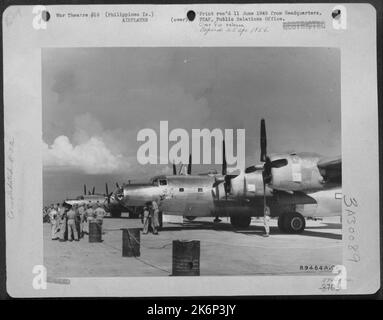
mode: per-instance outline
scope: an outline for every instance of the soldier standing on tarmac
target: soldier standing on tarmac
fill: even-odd
[[[264,222],[265,232],[264,236],[267,237],[269,236],[270,229],[269,225],[270,221],[270,208],[267,206],[265,206],[264,213]]]

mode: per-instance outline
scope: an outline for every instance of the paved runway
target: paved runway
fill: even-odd
[[[44,223],[44,262],[48,272],[48,277],[58,278],[73,277],[94,277],[169,276],[172,271],[172,240],[200,240],[201,249],[200,262],[200,270],[201,276],[277,274],[281,275],[327,273],[330,267],[342,262],[341,224],[337,218],[326,218],[322,221],[307,221],[306,231],[299,235],[281,234],[276,226],[277,220],[271,219],[271,234],[269,238],[263,237],[263,221],[253,218],[250,228],[244,229],[234,229],[225,217],[219,225],[212,222],[213,218],[202,218],[192,222],[187,222],[183,224],[165,224],[159,235],[141,235],[141,256],[137,258],[122,257],[122,232],[120,228],[142,227],[141,220],[122,218],[118,219],[104,218],[104,225],[105,232],[102,243],[88,243],[88,235],[78,242],[62,242],[50,240],[50,223]]]

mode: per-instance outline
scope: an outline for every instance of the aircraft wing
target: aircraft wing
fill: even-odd
[[[160,210],[165,213],[172,214],[177,214],[185,216],[209,216],[211,211],[213,207],[213,201],[207,198],[191,199],[187,197],[176,197],[178,198],[165,199],[160,202]]]
[[[340,156],[329,158],[324,158],[320,160],[317,164],[320,173],[324,179],[325,184],[330,186],[341,186],[342,176],[341,168],[342,166],[342,161]]]

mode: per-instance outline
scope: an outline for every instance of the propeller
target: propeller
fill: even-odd
[[[86,190],[87,192],[86,188],[86,184],[85,183],[83,187],[84,189],[84,195],[88,194],[87,193]]]
[[[92,191],[92,195],[96,194],[95,193],[95,186],[93,186]]]
[[[118,183],[116,181],[116,187],[119,189],[120,188]]]
[[[225,144],[225,140],[223,140],[222,145],[222,171],[223,181],[221,179],[217,179],[215,176],[215,180],[213,184],[213,188],[216,190],[215,193],[218,200],[220,198],[219,191],[219,185],[223,182],[223,188],[225,193],[225,197],[226,201],[229,193],[230,193],[231,189],[231,179],[232,179],[238,175],[227,175],[227,164],[226,159]]]
[[[265,120],[261,118],[260,139],[260,146],[261,152],[260,157],[260,161],[263,162],[263,165],[254,165],[249,167],[245,169],[245,173],[251,173],[260,170],[262,171],[263,189],[263,201],[264,213],[266,209],[266,185],[272,182],[272,168],[280,168],[286,166],[288,163],[287,159],[284,158],[271,161],[270,157],[267,154],[267,138]]]
[[[105,192],[106,192],[105,196],[107,197],[107,202],[109,206],[110,203],[110,198],[113,193],[114,192],[111,192],[109,193],[108,185],[109,184],[105,183]]]
[[[225,198],[227,201],[227,196],[229,192],[230,194],[231,185],[231,181],[230,176],[227,175],[227,168],[226,155],[225,144],[225,140],[223,140],[222,145],[222,175],[224,175],[224,184]]]
[[[260,143],[261,152],[260,159],[261,162],[265,162],[263,168],[262,174],[263,186],[263,208],[264,216],[266,213],[266,205],[267,207],[266,198],[266,184],[270,182],[271,182],[271,174],[272,164],[269,157],[267,155],[267,139],[265,121],[264,119],[261,119]]]
[[[173,166],[172,164],[173,170],[173,175],[177,175],[177,171],[176,166],[174,160],[173,161]]]
[[[193,155],[189,154],[189,161],[187,169],[187,174],[190,175],[191,175],[192,163],[192,156]]]
[[[225,144],[225,140],[223,140],[222,151],[223,152],[222,159],[222,175],[224,176],[224,180],[223,184],[225,193],[225,197],[226,201],[229,193],[230,195],[231,189],[231,180],[236,177],[237,177],[237,175],[233,175],[227,174],[227,166],[226,155]]]
[[[260,161],[262,162],[266,162],[267,160],[267,144],[266,131],[265,120],[263,119],[261,119],[261,123],[260,140],[260,146],[261,150]]]
[[[222,150],[223,154],[222,159],[222,175],[224,175],[224,177],[227,173],[227,166],[226,157],[225,144],[225,140],[223,140],[222,145]]]

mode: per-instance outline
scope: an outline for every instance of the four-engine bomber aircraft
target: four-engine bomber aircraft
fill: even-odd
[[[188,175],[177,175],[173,164],[173,176],[159,176],[152,178],[150,183],[142,184],[125,184],[116,190],[108,196],[105,205],[111,212],[113,216],[120,215],[122,209],[133,206],[144,206],[147,201],[155,200],[159,201],[161,212],[171,215],[182,215],[191,221],[196,217],[230,217],[231,224],[235,227],[244,228],[250,225],[251,217],[264,215],[264,210],[267,205],[270,209],[271,217],[278,217],[278,226],[281,231],[289,233],[298,233],[303,231],[305,227],[305,216],[312,217],[332,216],[341,215],[341,157],[327,159],[315,154],[303,153],[275,154],[267,155],[266,146],[266,134],[265,121],[261,119],[261,164],[249,167],[238,175],[227,174],[225,151],[225,144],[223,140],[223,157],[222,174],[191,175],[191,165],[189,160]]]
[[[95,187],[92,188],[92,191],[89,190],[87,194],[87,189],[85,183],[84,186],[84,194],[72,199],[67,199],[63,202],[70,206],[77,204],[78,205],[85,205],[92,204],[90,205],[101,203],[102,205],[105,201],[108,193],[105,194],[95,193]]]

